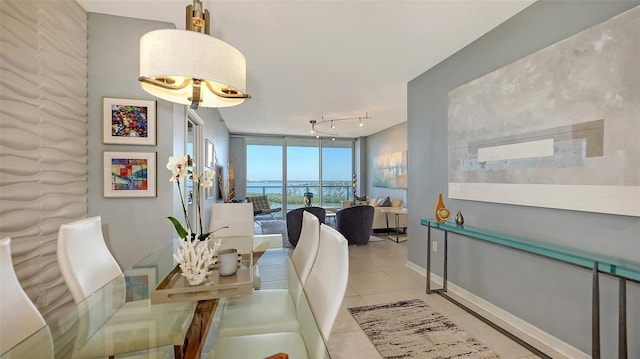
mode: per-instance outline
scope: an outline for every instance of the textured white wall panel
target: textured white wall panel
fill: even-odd
[[[73,0],[47,1],[1,1],[0,5],[0,155],[0,236],[11,236],[14,265],[22,285],[36,305],[46,317],[52,317],[72,301],[65,284],[61,277],[56,259],[57,233],[60,225],[87,216],[87,13]]]

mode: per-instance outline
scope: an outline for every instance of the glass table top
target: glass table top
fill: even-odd
[[[598,269],[601,272],[636,281],[640,281],[640,262],[606,256],[601,254],[588,252],[573,248],[559,246],[552,243],[540,241],[497,233],[483,228],[471,226],[466,224],[460,226],[450,222],[439,222],[433,219],[421,219],[421,224],[430,227],[445,230],[449,232],[471,237],[493,243],[539,255],[586,268],[593,268],[594,262],[598,262]]]
[[[104,355],[96,355],[106,358],[109,346],[126,347],[133,338],[147,335],[147,343],[153,343],[153,336],[161,327],[157,326],[152,317],[155,306],[150,303],[149,297],[158,282],[175,267],[176,263],[172,256],[179,243],[175,241],[162,246],[145,257],[131,268],[124,271],[124,276],[119,276],[78,304],[70,304],[55,317],[47,322],[47,326],[38,331],[10,350],[0,356],[0,359],[29,358],[75,358],[86,357],[82,350],[94,339],[99,336],[100,346],[105,347]],[[284,271],[295,273],[286,249],[282,249],[282,236],[262,236],[258,235],[253,238],[248,237],[226,238],[222,241],[223,247],[238,248],[240,252],[252,252],[266,255],[275,251],[284,251],[287,265],[281,266]],[[309,341],[310,349],[315,353],[312,357],[326,358],[330,357],[313,315],[308,315],[299,319],[306,329],[305,345]],[[217,301],[204,347],[203,356],[215,346],[218,340],[217,327],[225,309],[225,297]],[[130,327],[121,330],[117,325],[104,324],[108,319],[111,324],[115,313],[126,305],[131,310],[126,316],[136,316],[133,320],[139,324],[132,333]],[[145,356],[151,351],[153,357],[173,357],[173,346],[139,352]],[[299,305],[307,308],[308,313],[312,312],[305,296]],[[194,302],[187,302],[184,307],[193,310]],[[290,280],[286,286],[302,286]],[[121,297],[127,302],[124,306]],[[216,358],[225,358],[216,354]],[[297,274],[292,277],[297,279]]]

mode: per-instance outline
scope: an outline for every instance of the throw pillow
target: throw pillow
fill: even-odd
[[[389,196],[388,196],[378,205],[381,207],[391,207],[391,200]]]

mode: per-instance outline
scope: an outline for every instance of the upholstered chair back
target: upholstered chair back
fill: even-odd
[[[250,203],[213,203],[211,209],[209,231],[216,231],[212,237],[224,237],[251,236],[255,235],[253,205]],[[229,228],[221,228],[227,226]]]
[[[302,221],[300,240],[297,246],[291,255],[291,259],[298,275],[300,283],[304,285],[310,272],[316,257],[318,251],[320,236],[320,222],[318,218],[310,212],[304,211],[302,213]]]
[[[374,207],[367,205],[358,205],[339,210],[336,214],[336,229],[347,239],[349,244],[357,244],[359,245],[368,243],[371,234],[374,214]]]
[[[29,337],[30,345],[24,345],[11,351],[8,357],[15,358],[53,358],[52,339],[45,321],[41,314],[25,292],[16,276],[11,255],[10,238],[2,238],[0,244],[0,356]]]
[[[320,228],[320,241],[317,255],[310,273],[304,286],[306,294],[323,337],[328,340],[332,327],[340,308],[347,287],[349,271],[348,243],[343,235],[331,227],[323,224]]]
[[[296,246],[299,240],[302,227],[302,213],[306,211],[313,214],[319,219],[320,223],[325,223],[326,217],[326,212],[325,208],[312,206],[313,207],[303,207],[292,210],[287,213],[286,217],[286,221],[288,241],[294,246]]]

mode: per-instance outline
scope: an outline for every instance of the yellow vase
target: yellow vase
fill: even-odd
[[[439,194],[439,196],[438,201],[436,205],[434,214],[436,221],[441,222],[443,219],[439,213],[441,209],[446,209],[445,205],[444,204],[442,194]]]

